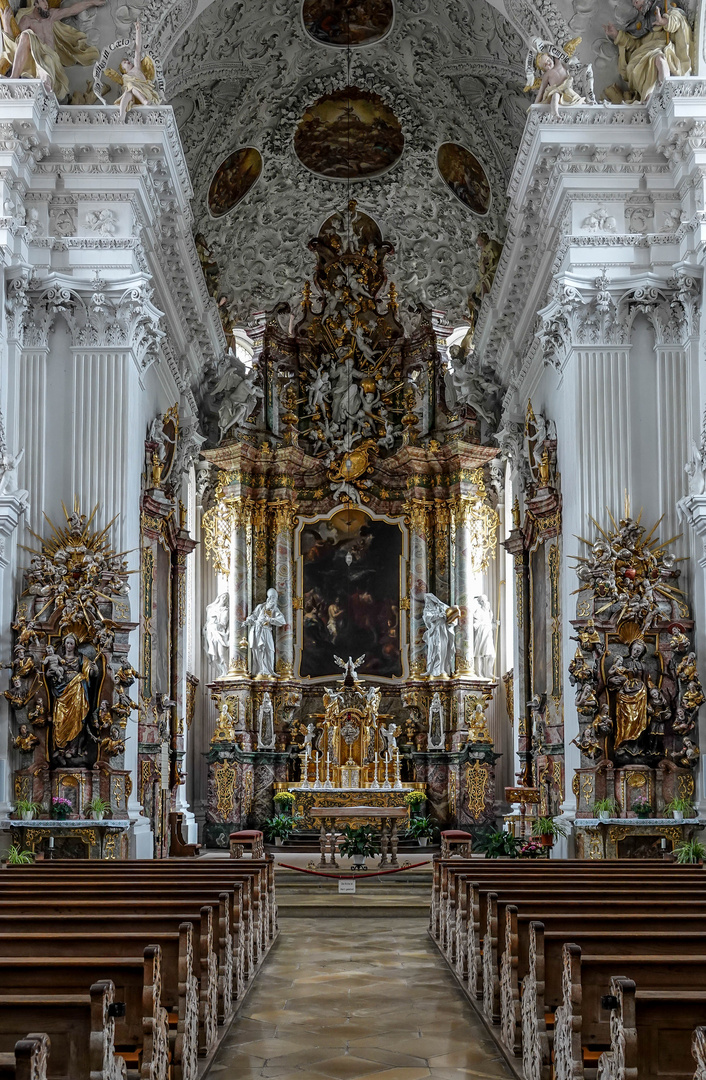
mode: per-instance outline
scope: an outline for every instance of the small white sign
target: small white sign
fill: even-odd
[[[353,879],[339,879],[338,886],[338,890],[339,894],[355,894],[356,890],[356,881]]]

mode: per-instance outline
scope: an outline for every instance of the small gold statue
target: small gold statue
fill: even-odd
[[[13,741],[14,747],[24,753],[28,753],[32,752],[39,742],[38,737],[29,731],[28,726],[24,723],[20,725],[18,734]]]

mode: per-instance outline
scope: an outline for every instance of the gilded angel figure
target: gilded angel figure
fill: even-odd
[[[106,69],[105,75],[122,87],[123,91],[115,103],[120,109],[120,121],[124,123],[128,112],[137,105],[147,106],[160,104],[162,99],[155,83],[156,70],[153,60],[148,55],[142,56],[142,39],[141,24],[137,20],[135,28],[135,51],[133,60],[123,59],[120,64],[118,73],[113,69]]]

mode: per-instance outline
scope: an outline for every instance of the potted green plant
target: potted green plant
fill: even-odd
[[[551,847],[557,837],[567,837],[567,830],[565,826],[559,823],[553,818],[549,816],[536,818],[532,825],[532,835],[540,837],[542,845],[546,847]]]
[[[15,812],[20,819],[25,820],[32,820],[38,815],[41,810],[41,804],[34,801],[23,799],[18,799],[15,806]]]
[[[513,858],[519,857],[522,843],[512,832],[490,830],[478,834],[476,844],[477,848],[488,858],[508,857]]]
[[[653,809],[648,797],[645,795],[639,795],[633,802],[631,808],[639,818],[647,818],[652,817]]]
[[[693,816],[694,811],[693,804],[689,800],[681,798],[673,798],[665,807],[665,812],[671,812],[675,821],[680,822],[684,821],[684,815]]]
[[[607,821],[618,816],[619,810],[616,800],[612,797],[608,797],[604,799],[596,801],[593,806],[593,813],[602,821]]]
[[[414,790],[406,793],[403,800],[409,811],[411,819],[412,818],[421,814],[422,804],[426,802],[426,796],[424,792],[420,790]]]
[[[32,852],[28,850],[22,850],[18,844],[13,844],[9,849],[6,861],[8,865],[24,865],[31,864],[34,860],[34,856]]]
[[[702,863],[706,852],[706,846],[702,841],[695,839],[681,841],[675,845],[674,850],[675,861],[679,864],[693,864]]]
[[[293,814],[296,797],[294,794],[288,791],[280,791],[275,794],[273,800],[275,806],[275,810],[280,814],[285,814],[289,815]]]
[[[69,816],[72,810],[72,805],[70,801],[62,797],[52,797],[52,814],[55,819],[60,820],[66,820]]]
[[[375,830],[370,826],[361,825],[356,828],[349,825],[344,827],[340,847],[341,854],[352,859],[352,870],[367,870],[365,860],[367,856],[373,856],[377,854],[376,835]]]
[[[268,842],[274,842],[275,846],[281,847],[288,838],[294,827],[294,818],[287,814],[279,814],[265,821],[263,827]]]
[[[99,797],[95,796],[85,807],[83,811],[92,813],[94,820],[98,821],[102,821],[106,813],[110,808],[110,804]]]
[[[412,839],[416,839],[421,847],[426,847],[430,838],[433,838],[438,829],[431,818],[427,816],[419,816],[412,818],[406,831],[405,836]]]

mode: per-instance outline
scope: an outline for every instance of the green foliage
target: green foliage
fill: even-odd
[[[406,793],[403,800],[404,804],[409,807],[414,807],[420,804],[426,800],[426,796],[424,792],[418,789]]]
[[[289,815],[277,815],[265,821],[263,827],[267,840],[271,841],[280,836],[285,841],[293,830],[296,819]]]
[[[702,861],[706,855],[706,845],[701,841],[695,838],[690,840],[684,840],[675,845],[674,850],[675,861],[680,864],[694,864]]]
[[[532,836],[550,835],[555,838],[558,837],[565,837],[568,835],[566,827],[555,820],[554,818],[546,816],[547,817],[540,817],[533,822],[532,829]]]
[[[32,852],[28,850],[21,850],[18,844],[13,844],[8,851],[7,863],[11,865],[24,865],[31,864],[34,860],[34,856]]]
[[[280,791],[275,794],[273,800],[277,804],[284,806],[293,806],[296,802],[296,796],[292,793],[288,791]]]
[[[84,808],[86,811],[90,811],[96,814],[103,814],[110,809],[110,804],[99,797],[95,796]]]
[[[25,813],[29,813],[38,814],[41,810],[41,804],[33,801],[22,799],[16,801],[15,812],[19,815]]]
[[[490,829],[490,830],[478,833],[476,839],[476,845],[479,851],[484,854],[486,858],[508,857],[515,858],[519,857],[521,845],[521,841],[516,838],[512,833]]]
[[[612,796],[604,799],[596,801],[593,805],[593,813],[597,816],[602,812],[607,812],[612,816],[616,816],[619,812],[619,808],[616,801]]]
[[[677,811],[689,815],[693,814],[693,804],[690,800],[681,798],[673,798],[665,807],[665,812],[672,812]]]
[[[356,828],[347,824],[343,830],[343,839],[340,845],[340,851],[342,855],[349,857],[361,856],[363,857],[377,855],[377,835],[374,829],[370,826],[361,825]]]
[[[432,838],[437,831],[437,827],[430,816],[422,817],[412,818],[405,834],[407,838],[418,839],[421,837],[427,837]]]

